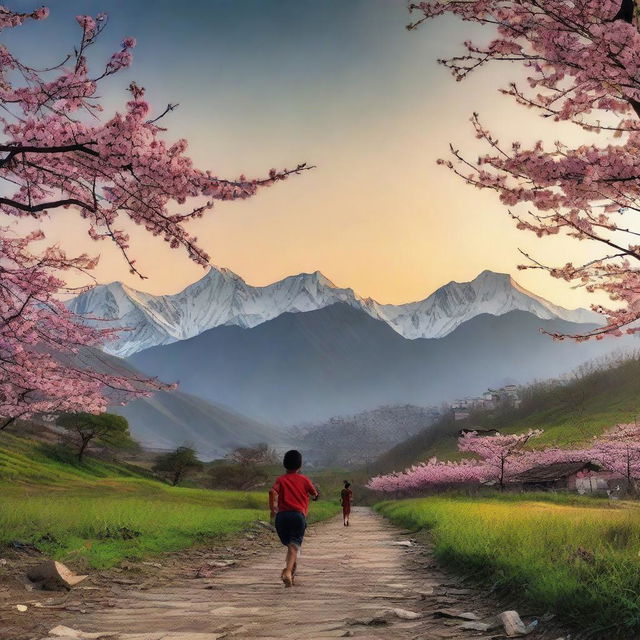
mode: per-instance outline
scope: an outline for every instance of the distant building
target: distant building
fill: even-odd
[[[520,406],[521,400],[517,385],[507,385],[496,390],[492,389],[488,389],[484,396],[491,396],[494,406],[501,404],[507,404],[516,408]]]
[[[452,408],[455,420],[462,420],[468,418],[471,411],[479,409],[482,410],[492,410],[497,408],[501,405],[506,405],[517,408],[521,402],[519,395],[519,391],[517,385],[507,385],[499,389],[489,389],[480,396],[476,397],[469,396],[455,400],[452,404]]]

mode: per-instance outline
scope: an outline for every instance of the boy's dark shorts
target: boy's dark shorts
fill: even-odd
[[[284,511],[276,513],[275,522],[275,528],[282,544],[286,546],[293,544],[299,548],[302,544],[307,524],[305,515],[298,511]]]

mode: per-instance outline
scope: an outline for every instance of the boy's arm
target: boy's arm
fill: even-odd
[[[274,487],[269,492],[269,502],[270,514],[273,519],[276,514],[277,498],[278,494]]]
[[[314,484],[307,478],[308,482],[308,492],[314,501],[317,501],[320,495],[318,490]]]

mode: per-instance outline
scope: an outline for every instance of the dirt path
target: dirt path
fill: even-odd
[[[282,550],[262,552],[245,565],[228,570],[213,578],[195,580],[189,577],[145,590],[128,589],[106,607],[83,613],[69,613],[61,619],[62,624],[87,634],[65,636],[72,638],[107,637],[120,640],[213,640],[227,638],[248,638],[306,640],[341,637],[408,639],[471,638],[496,637],[496,630],[484,634],[459,629],[464,620],[435,617],[433,612],[442,607],[475,612],[481,619],[498,613],[480,598],[435,567],[427,550],[419,545],[405,546],[395,544],[408,538],[368,508],[355,508],[351,526],[346,529],[338,518],[313,527],[305,540],[297,584],[293,589],[284,589],[279,579],[284,554]],[[399,617],[394,608],[420,615],[411,621]]]

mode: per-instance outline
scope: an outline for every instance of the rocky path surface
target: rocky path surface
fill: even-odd
[[[209,640],[245,638],[308,640],[342,637],[398,639],[487,638],[504,637],[497,627],[484,631],[462,629],[461,625],[491,619],[498,612],[488,599],[467,588],[437,568],[427,548],[409,543],[398,529],[367,508],[354,508],[351,527],[346,528],[338,518],[309,529],[300,563],[299,574],[295,588],[285,589],[279,579],[284,557],[283,548],[261,552],[247,563],[220,573],[212,578],[196,579],[189,575],[151,588],[124,590],[106,606],[82,612],[68,612],[46,638],[134,640]]]

